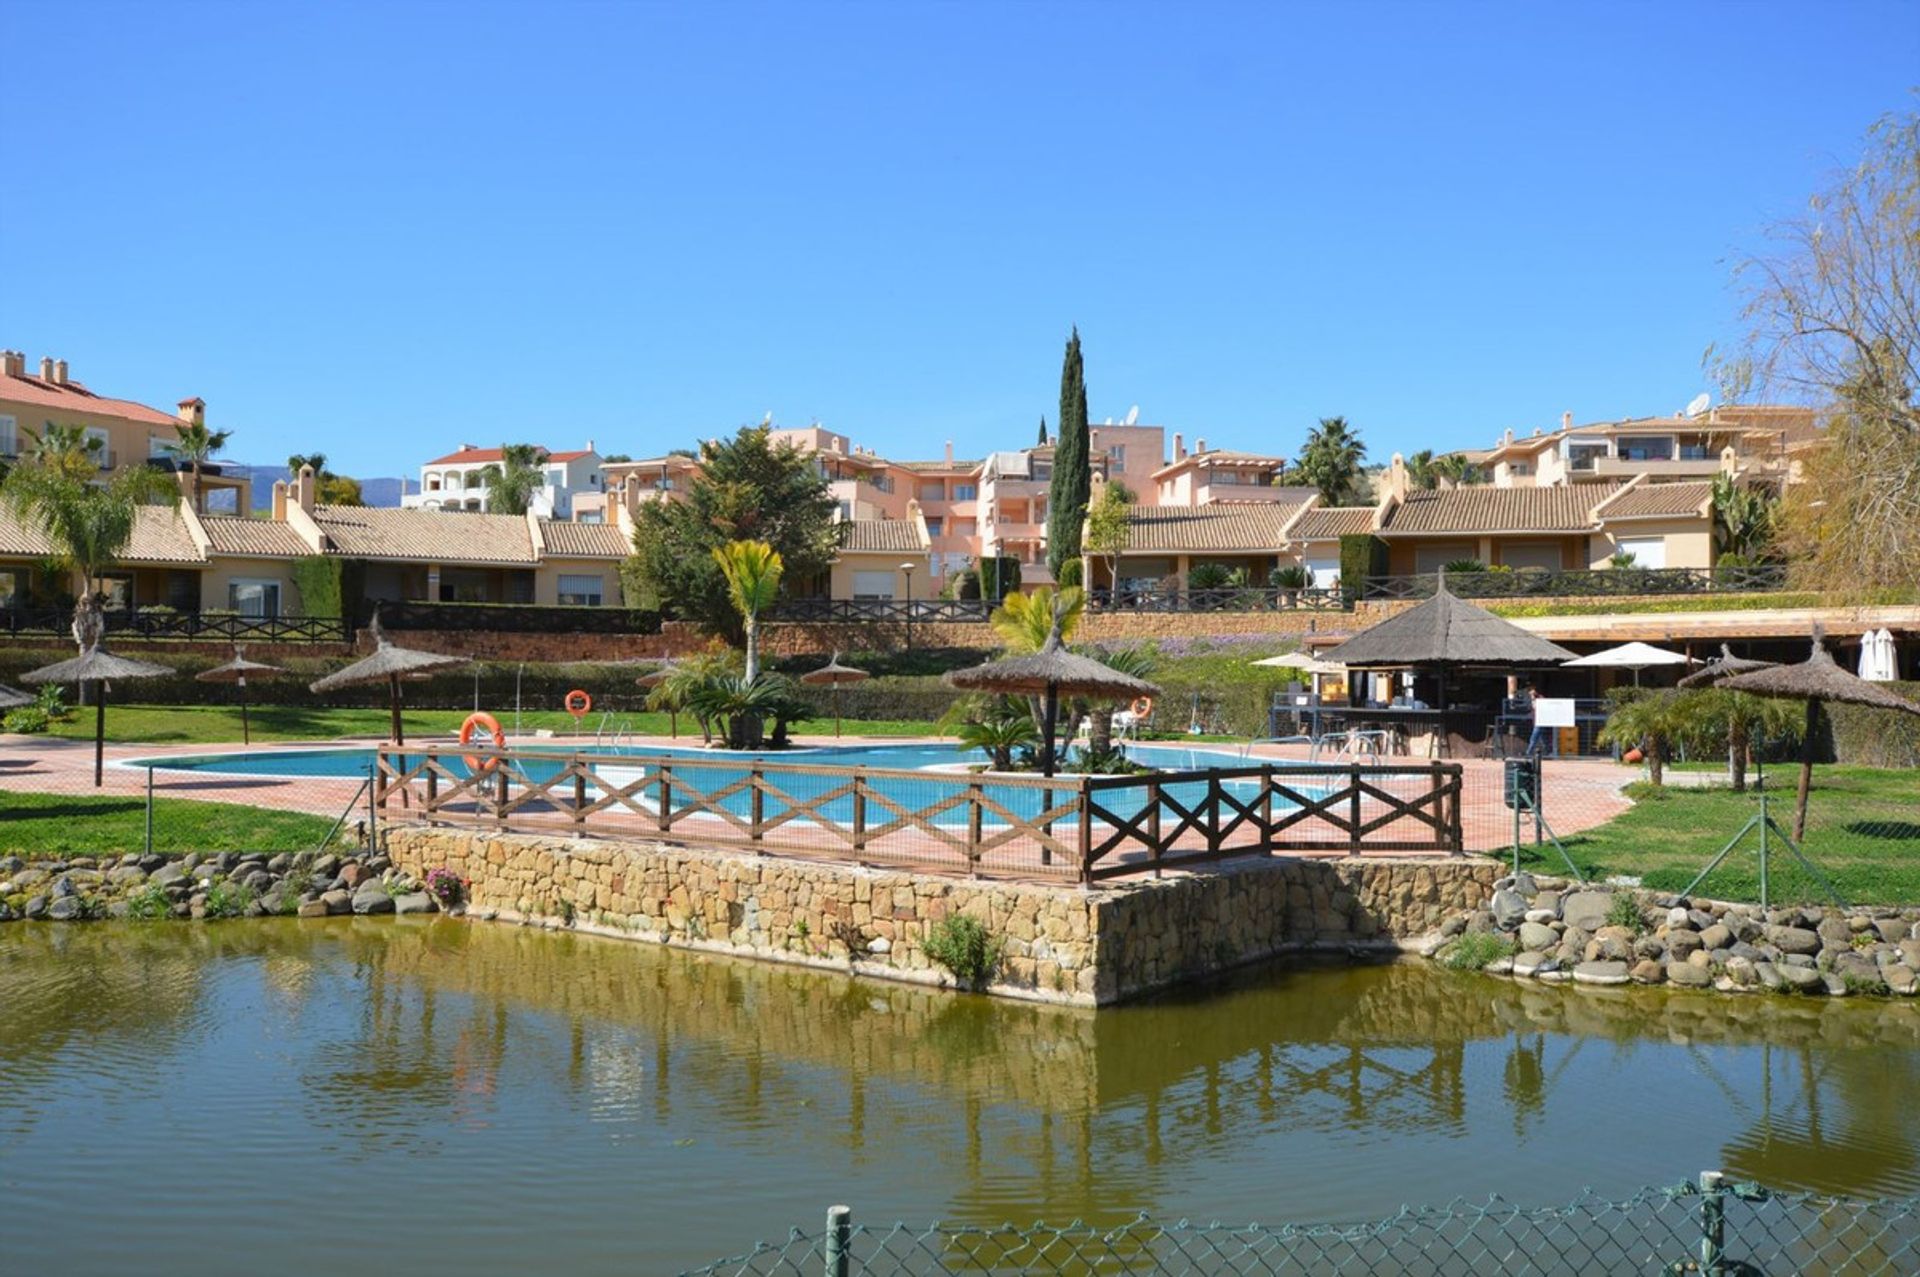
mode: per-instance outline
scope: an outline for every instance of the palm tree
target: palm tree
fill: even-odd
[[[759,614],[775,602],[784,565],[781,555],[765,541],[733,541],[712,550],[712,555],[726,581],[730,598],[742,619],[745,637],[745,679],[751,683],[759,672],[758,651]]]
[[[1798,740],[1804,727],[1801,707],[1796,703],[1715,687],[1682,692],[1676,707],[1689,737],[1704,746],[1719,747],[1723,742],[1727,750],[1731,785],[1735,792],[1745,792],[1747,770],[1754,740]]]
[[[311,467],[317,480],[323,481],[330,476],[327,468],[328,458],[322,451],[310,454],[290,454],[286,462],[290,478],[297,478],[303,467]]]
[[[1477,485],[1485,482],[1485,475],[1479,466],[1460,453],[1449,453],[1434,459],[1433,468],[1436,478],[1450,486],[1457,488]]]
[[[1731,476],[1722,473],[1713,479],[1712,492],[1713,530],[1717,562],[1750,566],[1767,561],[1773,554],[1776,535],[1777,502],[1763,490],[1737,485]]]
[[[703,743],[711,745],[713,720],[694,704],[696,694],[702,686],[721,676],[740,674],[742,667],[739,654],[729,648],[689,656],[673,664],[664,680],[651,689],[647,702],[648,708],[671,713],[691,712],[702,729]]]
[[[83,483],[95,478],[102,467],[104,448],[100,437],[88,435],[84,427],[47,422],[42,433],[24,432],[29,443],[21,458],[21,465],[64,476]]]
[[[1031,747],[1038,742],[1038,733],[1026,708],[1013,698],[1000,697],[993,699],[957,724],[953,732],[963,748],[980,750],[987,754],[990,768],[999,771],[1012,770],[1014,752],[1024,747]]]
[[[197,422],[178,427],[177,440],[161,445],[161,452],[178,463],[183,462],[190,466],[195,511],[204,511],[205,503],[201,485],[202,468],[227,444],[232,432],[210,430],[204,423]]]
[[[1010,654],[1036,653],[1044,645],[1053,625],[1056,606],[1056,593],[1051,587],[1041,587],[1028,594],[1009,594],[989,619],[992,627]],[[1057,594],[1062,642],[1070,639],[1080,620],[1085,606],[1085,593],[1077,587],[1064,587]]]
[[[1622,703],[1611,712],[1597,737],[1600,742],[1643,751],[1651,783],[1657,788],[1663,785],[1664,768],[1676,743],[1686,737],[1697,725],[1688,708],[1681,704],[1684,694],[1669,690],[1658,690]]]
[[[541,465],[545,458],[544,450],[532,444],[502,444],[502,463],[488,466],[480,473],[487,495],[487,508],[490,512],[517,515],[525,515],[546,481]]]
[[[1365,444],[1342,416],[1323,418],[1309,435],[1299,463],[1299,473],[1306,483],[1318,489],[1324,502],[1329,505],[1342,505],[1358,492],[1365,455]]]
[[[1087,649],[1082,653],[1100,661],[1111,669],[1145,680],[1151,678],[1156,665],[1153,649],[1143,646],[1134,646],[1109,652],[1097,649]],[[1098,758],[1112,751],[1112,721],[1115,708],[1113,704],[1104,702],[1089,707],[1089,753]]]
[[[83,650],[98,641],[98,584],[131,543],[139,504],[179,499],[177,489],[160,473],[142,466],[128,469],[103,482],[74,475],[71,454],[57,453],[31,459],[10,471],[0,489],[0,503],[23,522],[44,529],[52,545],[54,566],[80,576],[81,588],[76,617],[76,641]]]
[[[1406,458],[1405,465],[1411,486],[1417,490],[1430,491],[1438,487],[1441,475],[1432,449],[1423,449]]]
[[[762,720],[774,711],[787,692],[778,679],[721,673],[700,683],[688,698],[688,707],[704,724],[723,720],[727,726],[726,739],[728,747],[736,749],[752,748],[759,744]]]

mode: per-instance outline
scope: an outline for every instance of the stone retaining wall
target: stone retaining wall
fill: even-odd
[[[1084,1005],[1103,1005],[1274,954],[1312,948],[1397,947],[1437,928],[1446,917],[1485,900],[1501,870],[1495,862],[1475,859],[1248,860],[1213,872],[1097,888],[979,881],[640,842],[612,842],[394,826],[387,830],[387,850],[396,867],[417,877],[442,866],[466,879],[471,913],[927,984],[952,982],[924,950],[929,929],[950,914],[976,917],[1006,949],[989,991],[1007,996]]]

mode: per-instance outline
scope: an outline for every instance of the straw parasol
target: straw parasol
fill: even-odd
[[[37,699],[34,695],[0,684],[0,709],[10,709],[35,704]]]
[[[469,658],[407,649],[392,644],[385,636],[376,610],[369,628],[377,643],[373,654],[341,670],[313,682],[310,686],[314,692],[326,692],[353,685],[385,682],[389,685],[392,739],[395,744],[403,744],[401,679],[410,677],[424,676],[432,672],[469,663]]]
[[[96,646],[84,651],[76,658],[21,674],[21,681],[30,684],[51,684],[56,683],[95,684],[96,731],[95,748],[95,783],[97,788],[103,784],[104,766],[104,716],[109,680],[133,680],[165,676],[174,672],[167,667],[111,655]]]
[[[1694,688],[1712,686],[1737,675],[1775,667],[1777,662],[1738,657],[1732,653],[1729,645],[1722,643],[1720,656],[1712,659],[1701,669],[1685,676],[1678,681],[1677,686],[1681,688]]]
[[[839,664],[837,649],[827,664],[819,668],[802,674],[799,679],[803,684],[831,686],[835,723],[835,738],[841,737],[841,722],[839,690],[842,685],[857,683],[870,677],[867,671]]]
[[[250,745],[249,705],[246,690],[249,677],[260,678],[285,673],[284,668],[245,659],[243,646],[235,645],[233,660],[195,675],[196,681],[233,683],[238,690],[243,726],[243,745]]]
[[[1112,702],[1161,694],[1157,686],[1108,667],[1098,661],[1066,650],[1061,640],[1059,615],[1057,611],[1048,638],[1039,651],[948,673],[944,681],[957,689],[1005,694],[1040,695],[1044,701],[1041,754],[1043,776],[1054,775],[1054,741],[1061,693]]]
[[[1796,842],[1803,837],[1810,785],[1819,706],[1828,701],[1897,711],[1920,715],[1920,705],[1845,671],[1832,659],[1816,630],[1809,659],[1797,664],[1776,666],[1727,678],[1719,684],[1722,688],[1776,698],[1805,700],[1806,710],[1794,835]]]

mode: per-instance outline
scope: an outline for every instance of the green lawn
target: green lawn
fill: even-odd
[[[145,849],[145,798],[134,796],[10,793],[0,796],[0,854],[23,856],[117,855]],[[160,798],[155,803],[153,849],[158,852],[255,851],[273,852],[315,850],[333,827],[332,819],[236,804]]]
[[[1816,768],[1804,849],[1849,903],[1920,903],[1920,771],[1824,766]],[[1636,784],[1628,789],[1636,805],[1604,826],[1564,839],[1566,847],[1590,878],[1619,874],[1639,876],[1653,890],[1683,889],[1759,808],[1758,793],[1737,794],[1726,788],[1687,790]],[[1758,834],[1752,834],[1700,888],[1701,894],[1728,900],[1758,900]],[[1818,883],[1775,842],[1769,870],[1771,897],[1779,901],[1811,901],[1821,898]],[[1780,827],[1792,832],[1796,770],[1774,766],[1769,807]],[[1560,863],[1550,845],[1530,858],[1534,867],[1553,873]]]
[[[240,742],[241,728],[238,707],[224,705],[184,706],[108,705],[107,740],[118,743],[224,744]],[[346,737],[386,738],[390,718],[385,710],[255,706],[249,715],[254,742],[331,740]],[[408,738],[446,738],[456,734],[468,711],[448,710],[408,710],[403,717]],[[923,736],[935,733],[932,722],[898,721],[848,721],[841,727],[846,736],[898,735]],[[637,735],[667,735],[671,724],[665,713],[616,714],[614,723]],[[574,719],[560,710],[523,713],[519,729],[526,735],[543,728],[559,732],[575,732]],[[92,739],[94,724],[91,712],[77,709],[69,720],[53,725],[51,735],[72,739]],[[796,723],[795,734],[831,735],[834,723],[830,718]],[[698,728],[688,715],[680,716],[681,739],[699,741]],[[512,714],[494,711],[510,735],[516,731]],[[584,720],[586,731],[597,730],[601,717],[595,713]]]

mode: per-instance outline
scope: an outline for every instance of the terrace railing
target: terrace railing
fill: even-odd
[[[1352,607],[1345,591],[1338,587],[1283,588],[1276,585],[1193,589],[1151,587],[1142,589],[1096,589],[1089,592],[1088,608],[1097,612],[1176,613],[1270,612],[1289,611],[1343,611]]]
[[[992,601],[976,599],[918,599],[914,600],[810,598],[783,600],[767,613],[766,620],[787,622],[907,622],[985,623],[997,605]]]
[[[874,866],[921,869],[983,877],[1038,877],[1084,882],[1252,855],[1284,853],[1350,854],[1461,851],[1461,766],[1447,763],[1342,767],[1278,764],[1127,776],[1032,776],[937,770],[855,768],[732,757],[643,756],[573,751],[387,745],[379,748],[374,801],[383,820],[578,837],[637,838]]]
[[[1780,565],[1743,567],[1689,568],[1613,568],[1593,570],[1556,570],[1532,568],[1445,573],[1448,590],[1458,596],[1480,598],[1567,597],[1606,597],[1774,592],[1788,588],[1786,569]],[[1438,573],[1368,577],[1362,594],[1365,599],[1422,599],[1435,593]]]
[[[389,630],[487,631],[501,633],[575,633],[641,635],[659,634],[662,626],[662,615],[655,611],[603,606],[570,606],[409,601],[383,601],[378,604],[382,626]],[[372,616],[372,604],[362,609],[361,624],[366,624]]]
[[[349,629],[341,617],[253,616],[227,612],[195,612],[164,609],[110,610],[103,614],[108,635],[134,636],[146,639],[219,640],[265,643],[343,643],[350,639]],[[68,609],[0,608],[0,629],[9,635],[48,635],[70,638],[73,613]]]

